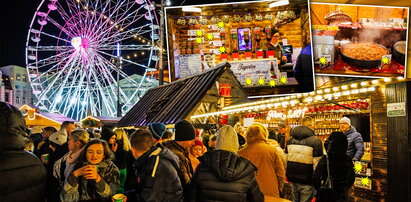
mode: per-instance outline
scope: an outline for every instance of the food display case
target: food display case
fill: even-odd
[[[333,4],[313,3],[311,9],[313,29],[315,72],[321,74],[381,77],[404,76],[405,71],[406,45],[408,26],[408,8],[404,7],[381,7],[358,5],[347,5]]]

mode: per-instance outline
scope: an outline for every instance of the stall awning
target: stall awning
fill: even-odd
[[[56,121],[60,123],[63,123],[65,121],[77,122],[75,120],[65,116],[61,114],[55,113],[41,112],[39,112],[37,113],[52,120]]]
[[[160,122],[166,124],[172,124],[186,117],[193,109],[196,105],[206,94],[206,93],[224,72],[231,66],[227,63],[218,65],[218,66],[203,73],[197,75],[173,82],[167,85],[160,86],[149,90],[147,92],[133,108],[120,120],[118,125],[121,127],[130,126],[144,126],[152,122]]]

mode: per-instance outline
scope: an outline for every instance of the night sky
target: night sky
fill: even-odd
[[[0,45],[1,49],[0,60],[0,66],[3,66],[13,64],[23,66],[25,66],[25,45],[28,31],[30,23],[33,17],[35,11],[39,4],[40,4],[41,0],[9,0],[5,1],[2,1],[1,26],[2,24]],[[172,6],[187,5],[200,4],[211,3],[234,2],[227,0],[200,0],[202,1],[196,0],[171,0]]]
[[[38,5],[42,1],[38,0],[14,0],[10,1],[2,1],[2,6],[3,8],[1,12],[1,36],[0,45],[1,49],[0,58],[0,66],[14,64],[22,66],[25,66],[25,47],[26,39],[30,23],[34,13]]]

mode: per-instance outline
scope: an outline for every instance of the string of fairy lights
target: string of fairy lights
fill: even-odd
[[[239,113],[244,112],[248,112],[271,109],[292,107],[301,104],[308,104],[322,102],[352,95],[356,95],[366,93],[375,92],[379,85],[385,85],[395,81],[402,81],[406,79],[402,77],[398,77],[396,78],[390,78],[376,79],[369,81],[354,82],[349,84],[344,84],[339,86],[335,86],[331,88],[319,89],[315,91],[308,93],[301,93],[293,95],[278,98],[274,98],[265,100],[234,105],[222,108],[222,111],[200,114],[191,116],[192,119],[205,118],[215,116]]]

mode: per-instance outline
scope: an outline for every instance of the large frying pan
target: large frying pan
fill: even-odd
[[[361,60],[353,58],[350,57],[344,54],[344,48],[346,48],[349,46],[354,45],[351,43],[347,44],[346,44],[341,47],[341,55],[343,60],[348,64],[352,66],[358,67],[366,69],[369,69],[377,67],[381,65],[381,60]],[[389,54],[389,50],[383,46],[379,44],[375,44],[385,49],[387,53],[388,54]]]

